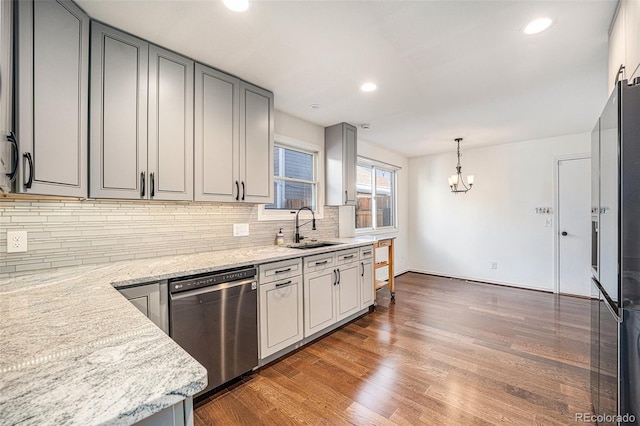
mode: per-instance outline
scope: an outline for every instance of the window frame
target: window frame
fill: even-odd
[[[371,198],[372,227],[362,228],[355,228],[356,224],[355,211],[358,209],[354,209],[354,225],[356,234],[373,234],[380,233],[397,232],[398,228],[398,172],[401,168],[365,157],[357,156],[356,167],[362,166],[371,168],[372,183]],[[377,226],[377,213],[376,197],[377,191],[376,174],[376,170],[380,170],[392,173],[393,179],[391,190],[393,198],[392,203],[392,225],[388,226]]]
[[[314,212],[316,219],[323,219],[324,191],[324,171],[322,167],[323,163],[323,148],[319,146],[284,136],[275,134],[274,137],[274,152],[276,147],[302,152],[313,156],[313,170],[315,189],[315,195],[316,211]],[[266,204],[258,204],[258,221],[275,221],[294,220],[294,215],[297,210],[279,209],[265,209]],[[276,176],[274,171],[274,183],[276,179],[295,182],[307,182],[309,181],[291,178],[284,178]],[[274,203],[276,195],[274,189]]]

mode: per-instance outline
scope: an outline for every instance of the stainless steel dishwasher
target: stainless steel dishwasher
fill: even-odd
[[[211,274],[169,280],[170,302],[170,336],[184,349],[208,370],[208,385],[198,396],[227,382],[253,369],[258,365],[257,305],[257,294],[256,267],[221,271]]]

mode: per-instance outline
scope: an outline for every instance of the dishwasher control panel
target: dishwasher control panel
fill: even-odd
[[[253,267],[240,269],[228,270],[217,272],[211,274],[185,277],[169,280],[169,287],[170,293],[175,293],[204,287],[229,283],[255,278],[257,274],[257,268]]]

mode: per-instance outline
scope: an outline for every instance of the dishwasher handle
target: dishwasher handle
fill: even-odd
[[[171,293],[171,300],[178,300],[203,294],[210,293],[245,285],[251,284],[253,290],[257,290],[257,282],[254,278],[248,279],[217,284],[186,291]]]

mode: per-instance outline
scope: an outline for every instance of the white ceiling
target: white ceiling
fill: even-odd
[[[254,0],[248,12],[237,14],[226,9],[221,1],[81,0],[77,2],[90,16],[274,91],[276,109],[324,126],[344,121],[357,125],[371,123],[371,131],[359,130],[359,138],[412,157],[455,149],[453,138],[463,137],[462,149],[590,131],[607,98],[607,34],[618,0],[552,1],[452,1],[280,1]],[[547,32],[527,37],[520,31],[527,22],[541,16],[550,16],[555,22]],[[358,88],[364,81],[375,81],[378,91],[363,94]],[[313,103],[321,105],[319,111],[309,108]]]

